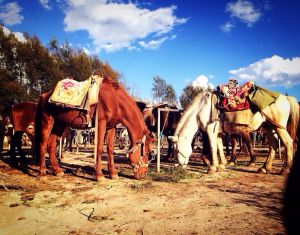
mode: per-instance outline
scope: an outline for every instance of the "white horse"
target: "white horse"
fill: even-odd
[[[212,120],[212,105],[215,105],[212,100],[217,100],[211,98],[216,95],[209,91],[205,91],[202,93],[198,94],[184,113],[177,126],[174,136],[170,136],[175,145],[175,155],[178,159],[180,165],[186,166],[188,164],[189,158],[192,152],[191,143],[193,136],[199,128],[200,129],[208,133],[212,156],[212,163],[207,173],[213,173],[217,170],[221,170],[227,163],[226,159],[223,152],[223,146],[222,141],[219,135],[222,131],[229,133],[235,133],[234,128],[228,129],[222,130],[222,126],[219,120]],[[299,107],[296,98],[280,95],[276,101],[262,111],[260,112],[253,113],[253,120],[246,130],[251,132],[258,129],[263,122],[267,122],[272,129],[269,132],[268,139],[270,144],[269,155],[263,167],[258,170],[265,173],[271,170],[273,158],[278,147],[276,139],[272,133],[273,128],[286,148],[287,156],[281,173],[283,174],[288,172],[292,164],[293,154],[294,154],[293,139],[296,139],[296,134],[299,122]],[[221,160],[221,163],[219,164],[217,152],[219,152]]]

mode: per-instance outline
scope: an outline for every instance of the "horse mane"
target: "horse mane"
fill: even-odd
[[[186,121],[190,119],[190,115],[198,105],[200,105],[205,101],[208,94],[211,94],[211,91],[207,90],[203,90],[203,92],[199,93],[187,107],[179,121],[175,132],[175,135],[179,134],[179,133],[184,126],[186,122]]]
[[[144,134],[147,134],[149,131],[146,125],[143,115],[132,96],[129,95],[129,94],[123,85],[115,81],[114,82],[110,80],[109,82],[114,85],[116,82],[118,86],[117,88],[119,93],[120,92],[126,97],[126,101],[127,101],[129,106],[133,108],[130,110],[134,110],[138,114],[139,120],[134,120],[136,121],[140,121],[140,123],[144,130]],[[128,111],[129,111],[129,109],[125,109]]]

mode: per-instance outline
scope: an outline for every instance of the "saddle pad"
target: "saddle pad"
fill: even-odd
[[[88,99],[88,103],[90,106],[98,103],[98,99],[99,89],[102,83],[103,79],[103,77],[100,77],[96,75],[93,75],[90,79],[95,81],[92,85],[90,89]]]
[[[58,82],[49,100],[49,102],[54,103],[65,104],[63,105],[74,107],[78,107],[82,106],[85,100],[85,97],[89,89],[91,82],[91,77],[87,80],[82,82],[78,82],[74,80],[70,79],[67,78]]]
[[[253,122],[253,116],[254,116],[251,110],[250,109],[246,109],[246,110],[226,112],[223,112],[224,116],[224,117],[223,121],[226,122],[243,125],[248,125]]]
[[[254,91],[251,93],[249,95],[250,102],[258,108],[258,110],[262,111],[264,109],[268,106],[275,102],[278,98],[280,94],[277,92],[270,91],[266,89],[256,85]]]

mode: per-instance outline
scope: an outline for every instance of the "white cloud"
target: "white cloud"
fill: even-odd
[[[17,2],[11,2],[1,6],[0,7],[0,22],[1,20],[4,24],[9,26],[19,24],[23,22],[24,17],[20,14],[22,9],[21,8],[18,4]]]
[[[245,23],[248,27],[252,27],[255,23],[259,21],[263,15],[260,9],[255,8],[254,4],[252,2],[245,0],[238,0],[234,2],[230,2],[226,4],[225,10],[230,16],[230,20],[226,22],[222,25],[219,27],[225,32],[230,32],[235,26],[234,21],[239,21]]]
[[[164,38],[161,38],[157,40],[152,40],[148,42],[142,41],[139,42],[140,46],[141,46],[147,49],[155,49],[159,48],[161,44],[167,40],[167,37],[162,37]]]
[[[250,2],[245,0],[239,0],[235,2],[231,2],[226,5],[226,12],[229,12],[231,17],[234,17],[247,24],[248,27],[250,27],[255,23],[261,18],[262,14],[259,10],[254,7],[253,3]]]
[[[195,87],[199,87],[207,89],[208,87],[213,88],[214,86],[213,84],[209,83],[209,81],[208,77],[204,75],[202,75],[198,76],[192,83],[192,86]],[[208,76],[210,77],[213,75]]]
[[[185,23],[188,20],[184,18],[179,18],[174,15],[176,8],[175,6],[161,8],[154,10],[150,10],[145,8],[141,8],[131,2],[127,3],[121,3],[120,1],[96,0],[82,0],[78,1],[72,0],[68,0],[69,5],[65,12],[66,15],[64,20],[65,26],[65,30],[70,32],[74,31],[83,30],[87,31],[94,44],[98,50],[104,49],[109,52],[120,50],[125,48],[130,49],[140,46],[150,49],[158,48],[166,39],[165,38],[174,31],[175,26]]]
[[[50,5],[49,4],[49,0],[39,0],[40,4],[45,8],[49,10],[50,9],[51,9]]]
[[[2,26],[2,27],[4,34],[5,35],[7,36],[12,33],[16,37],[18,41],[23,42],[23,43],[26,42],[26,38],[24,37],[23,33],[19,32],[13,32],[4,26]]]
[[[279,86],[290,87],[297,84],[300,84],[300,57],[296,57],[289,59],[290,58],[285,59],[279,56],[275,55],[274,56],[260,60],[246,67],[244,67],[234,70],[229,71],[235,78],[245,80],[251,80],[256,82],[260,84]]]
[[[220,26],[221,30],[225,32],[230,32],[234,26],[235,25],[231,22],[229,21],[224,24]]]

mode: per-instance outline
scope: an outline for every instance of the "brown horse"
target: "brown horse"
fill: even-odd
[[[148,154],[150,150],[150,144],[149,131],[146,126],[142,115],[133,99],[129,96],[124,87],[119,84],[110,78],[104,78],[99,90],[98,99],[98,104],[90,107],[89,115],[92,117],[97,110],[98,114],[98,139],[96,163],[95,169],[96,171],[96,179],[99,181],[104,177],[101,168],[101,159],[103,148],[105,133],[107,129],[108,147],[108,166],[111,179],[117,177],[115,170],[113,156],[113,139],[115,132],[115,127],[118,123],[122,123],[128,130],[131,144],[128,153],[128,157],[134,171],[135,178],[139,179],[145,176],[148,170]],[[85,112],[76,109],[59,107],[48,102],[51,92],[41,95],[36,117],[36,128],[38,144],[40,156],[40,172],[41,176],[46,176],[46,169],[45,156],[47,149],[49,154],[51,165],[56,175],[63,175],[63,171],[59,166],[55,157],[56,140],[58,136],[61,136],[66,128],[73,125],[84,127],[87,125],[87,116]],[[96,75],[100,76],[100,72],[96,71]]]

